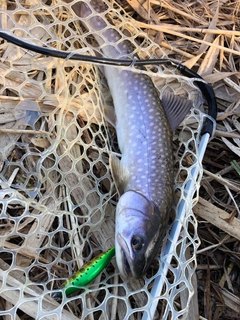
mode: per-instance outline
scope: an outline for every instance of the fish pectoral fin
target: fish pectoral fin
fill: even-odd
[[[113,107],[109,106],[110,105],[105,105],[104,108],[104,116],[108,123],[109,122],[115,129],[116,125],[116,115],[115,115]]]
[[[161,101],[170,125],[172,130],[174,131],[180,124],[183,121],[187,114],[193,106],[192,101],[180,96],[177,96],[167,91],[163,95]]]
[[[127,184],[128,178],[128,174],[127,172],[122,165],[120,160],[118,159],[116,155],[112,154],[110,156],[110,168],[114,182],[116,186],[117,192],[118,192],[120,196],[124,193],[125,188]]]

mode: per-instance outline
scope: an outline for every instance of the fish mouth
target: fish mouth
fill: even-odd
[[[123,277],[126,278],[134,277],[134,278],[138,279],[144,275],[146,268],[146,263],[143,268],[141,266],[139,271],[138,269],[137,271],[136,265],[134,269],[134,263],[133,261],[124,250],[125,249],[120,248],[121,262],[119,268]]]
[[[124,276],[127,277],[133,277],[133,276],[130,265],[128,261],[127,257],[123,249],[121,249],[122,266],[123,268]]]
[[[145,272],[146,268],[146,264],[144,261],[143,265],[141,262],[143,261],[142,258],[140,263],[139,258],[137,261],[135,256],[135,259],[133,255],[134,254],[130,250],[124,238],[118,233],[117,236],[117,240],[118,244],[116,246],[116,252],[117,262],[120,272],[124,278],[126,278],[133,277],[137,279],[141,277]]]
[[[132,277],[133,275],[133,271],[132,273],[130,262],[132,262],[128,260],[131,260],[130,253],[130,251],[128,247],[126,242],[118,232],[117,237],[117,241],[119,246],[119,250],[115,251],[117,256],[117,251],[118,251],[119,255],[117,257],[117,261],[120,271],[124,277]]]

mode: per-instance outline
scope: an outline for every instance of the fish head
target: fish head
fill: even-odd
[[[132,190],[125,192],[120,198],[116,210],[116,229],[115,238],[116,258],[118,267],[121,274],[124,278],[131,276],[138,278],[142,277],[145,273],[156,255],[160,245],[163,236],[162,231],[160,215],[155,205],[142,194]]]

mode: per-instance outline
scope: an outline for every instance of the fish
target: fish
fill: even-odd
[[[119,271],[123,278],[131,277],[138,278],[142,277],[147,271],[157,254],[166,233],[173,199],[173,162],[172,133],[181,123],[192,106],[192,102],[187,99],[178,97],[168,92],[163,95],[161,101],[158,93],[150,77],[143,73],[104,65],[103,70],[112,96],[116,117],[116,130],[118,143],[121,153],[121,160],[114,154],[110,154],[110,170],[120,197],[116,207],[116,223],[115,240],[116,260]],[[133,54],[133,49],[125,35],[125,41],[120,41],[124,36],[112,27],[108,26],[106,22],[98,13],[103,12],[106,8],[102,1],[91,0],[89,1],[75,3],[72,8],[79,17],[87,19],[87,26],[99,45],[103,56],[110,58],[127,59],[132,59],[137,56]]]

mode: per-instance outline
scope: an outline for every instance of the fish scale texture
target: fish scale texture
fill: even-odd
[[[187,316],[189,304],[194,292],[192,280],[196,267],[196,251],[199,244],[196,220],[191,209],[196,202],[202,167],[198,162],[197,147],[204,115],[199,108],[202,101],[200,93],[191,80],[180,76],[175,70],[164,67],[146,68],[143,72],[131,66],[121,74],[122,83],[117,89],[121,98],[127,93],[129,101],[123,102],[121,121],[117,125],[127,124],[128,129],[117,140],[114,125],[114,110],[110,92],[103,74],[96,65],[79,61],[63,60],[47,57],[21,49],[3,40],[1,44],[0,81],[0,127],[2,131],[0,139],[0,239],[1,243],[0,258],[0,316],[7,316],[11,319],[139,319],[148,311],[155,298],[151,294],[152,283],[161,273],[161,265],[167,257],[158,255],[145,277],[139,280],[121,279],[114,259],[100,276],[89,286],[70,297],[63,296],[58,302],[52,299],[51,294],[58,291],[64,281],[92,258],[114,245],[115,219],[115,210],[118,199],[109,166],[109,154],[127,149],[123,163],[131,152],[134,160],[129,167],[133,174],[130,182],[148,193],[155,202],[161,201],[162,191],[159,187],[170,163],[173,143],[160,108],[156,110],[153,99],[157,93],[160,98],[165,90],[191,99],[195,107],[179,130],[174,133],[174,192],[184,200],[184,186],[195,166],[200,166],[194,199],[187,199],[187,210],[178,241],[175,247],[167,275],[163,275],[164,282],[163,291],[157,296],[159,300],[154,319],[183,319]],[[104,46],[113,44],[102,33],[100,47],[92,36],[91,21],[89,17],[79,19],[73,9],[74,1],[39,1],[18,0],[6,2],[0,9],[1,27],[26,41],[63,50],[92,55],[101,53]],[[120,47],[125,38],[132,44],[132,55],[137,54],[141,58],[155,58],[160,48],[142,32],[129,23],[130,18],[115,1],[105,1],[104,11],[98,13],[108,27],[118,31]],[[164,154],[170,160],[161,167],[156,166],[156,159]],[[148,113],[139,109],[143,98],[149,107]],[[148,88],[148,76],[152,79],[157,91]],[[114,78],[119,76],[119,70],[107,68]],[[142,136],[148,136],[152,146],[145,145]],[[85,0],[94,16],[95,11],[89,2]],[[134,84],[127,78],[134,72]],[[141,165],[135,171],[135,162]],[[171,180],[166,187],[170,190]],[[163,142],[159,145],[160,137]]]
[[[129,175],[129,181],[127,185],[127,190],[136,190],[141,192],[154,202],[156,206],[160,206],[164,199],[168,200],[168,196],[171,192],[173,182],[172,179],[172,134],[158,95],[150,80],[146,75],[136,74],[133,76],[131,71],[110,70],[108,67],[108,71],[113,77],[114,81],[109,84],[111,91],[114,91],[116,96],[120,96],[116,107],[118,111],[116,115],[117,121],[116,126],[118,134],[118,143],[123,156],[121,161],[124,168]],[[115,81],[119,86],[114,85]]]

